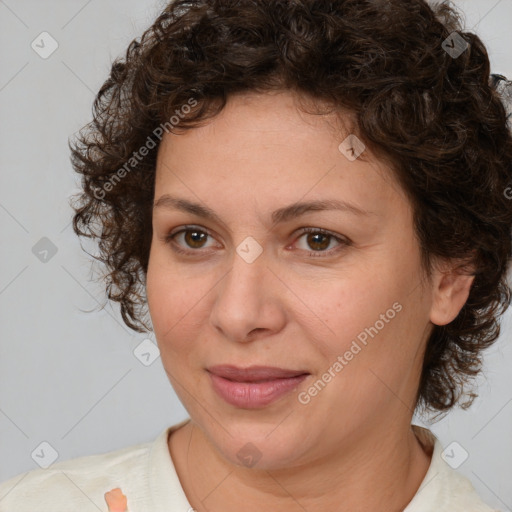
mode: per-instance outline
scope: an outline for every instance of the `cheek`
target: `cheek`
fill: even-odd
[[[156,338],[162,353],[191,351],[194,347],[194,340],[197,336],[197,328],[205,323],[209,299],[208,294],[212,287],[211,279],[207,278],[207,273],[185,273],[178,268],[174,269],[169,263],[163,253],[155,251],[150,258],[148,268],[146,289],[149,309]]]
[[[192,355],[191,351],[193,346],[190,342],[192,334],[186,332],[187,320],[187,311],[191,310],[188,301],[188,296],[183,288],[184,282],[175,276],[171,276],[163,271],[158,271],[156,266],[149,266],[147,280],[147,291],[148,305],[152,321],[154,333],[160,353],[162,364],[176,391],[180,390],[173,378],[177,378],[178,383],[182,381],[180,369],[190,364],[189,359]]]
[[[393,297],[388,297],[367,306],[372,313],[361,318],[359,325],[353,326],[352,335],[344,339],[343,354],[344,361],[343,378],[337,383],[350,394],[355,392],[364,403],[375,406],[393,401],[399,396],[407,403],[421,371],[425,329],[427,323],[419,296],[411,295],[407,291],[408,295],[397,294]]]
[[[411,293],[414,289],[413,276],[417,275],[416,268],[409,265],[404,261],[382,258],[373,264],[349,273],[345,276],[338,276],[338,282],[335,287],[332,280],[324,292],[310,290],[311,303],[319,313],[325,338],[319,337],[318,347],[329,365],[334,363],[339,355],[346,355],[347,367],[361,369],[395,367],[399,364],[408,364],[409,359],[415,357],[426,322],[421,296],[418,289]],[[308,328],[310,335],[314,332],[312,322]]]
[[[324,290],[319,289],[309,292],[313,306],[319,313],[319,317],[324,325],[329,327],[328,333],[330,338],[341,340],[346,343],[380,319],[380,315],[386,313],[398,299],[400,295],[399,291],[395,285],[386,285],[378,281],[378,276],[367,271],[357,272],[352,271],[349,275],[335,277]],[[393,315],[394,309],[389,315]]]
[[[189,308],[187,303],[190,297],[185,288],[185,282],[170,269],[168,265],[162,263],[162,258],[156,251],[151,254],[148,267],[146,289],[149,309],[156,337],[159,344],[168,339],[172,339],[174,334],[180,330],[180,324],[179,319],[185,317],[186,312]]]

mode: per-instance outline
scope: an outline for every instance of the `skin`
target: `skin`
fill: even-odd
[[[163,365],[173,386],[192,420],[169,437],[169,450],[189,502],[198,511],[397,511],[402,510],[415,494],[430,464],[430,451],[421,447],[410,426],[417,392],[425,344],[433,324],[443,325],[454,319],[467,298],[473,278],[451,272],[455,262],[437,262],[430,281],[423,277],[419,246],[414,234],[411,205],[388,167],[367,149],[353,162],[337,148],[348,134],[348,114],[310,115],[299,110],[295,94],[285,91],[270,93],[247,93],[231,97],[221,113],[200,127],[164,137],[159,150],[155,182],[155,202],[167,193],[214,209],[220,221],[171,208],[154,207],[152,243],[147,278],[148,304]],[[277,366],[311,373],[295,390],[264,408],[250,410],[229,405],[213,391],[207,368],[219,364]],[[306,404],[299,403],[297,394],[308,390],[350,347],[358,334],[374,324],[396,302],[403,307],[321,391]],[[364,215],[334,210],[310,212],[274,225],[270,213],[295,201],[341,199],[371,213]],[[246,262],[235,250],[250,235],[264,250],[253,263]],[[243,467],[236,453],[250,441],[261,456],[254,467]],[[166,243],[165,237],[189,225],[210,234],[200,241],[181,234]],[[351,243],[343,244],[331,236],[320,240],[302,232],[303,227],[322,228]],[[172,249],[177,246],[190,254],[179,254]]]

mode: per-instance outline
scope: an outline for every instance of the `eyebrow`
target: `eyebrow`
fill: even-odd
[[[319,211],[336,210],[350,213],[360,216],[366,216],[375,215],[377,213],[362,209],[346,201],[331,199],[326,200],[317,200],[302,202],[297,202],[274,211],[271,216],[273,224],[277,224],[285,222],[309,212],[314,211]],[[213,220],[220,224],[225,225],[221,218],[211,209],[201,204],[190,201],[186,199],[164,194],[153,205],[153,210],[163,208],[183,211],[204,218]]]

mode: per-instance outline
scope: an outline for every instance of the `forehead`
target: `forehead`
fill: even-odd
[[[228,97],[226,104],[219,114],[204,126],[199,128],[199,133],[203,127],[205,133],[212,131],[218,132],[222,131],[229,132],[231,127],[235,133],[241,128],[247,133],[272,133],[271,137],[288,132],[290,137],[313,137],[320,130],[324,138],[327,134],[336,139],[344,134],[355,133],[356,129],[355,117],[353,113],[327,103],[321,100],[289,90],[261,92],[251,91],[232,95]]]
[[[285,195],[290,192],[290,203],[307,194],[312,197],[345,188],[347,193],[371,201],[377,200],[377,196],[389,196],[390,191],[383,187],[383,182],[401,194],[390,168],[366,148],[356,160],[348,158],[345,150],[346,140],[363,142],[351,130],[355,131],[353,117],[347,113],[334,110],[327,105],[285,91],[276,93],[249,93],[232,96],[219,114],[200,125],[177,133],[164,134],[158,153],[155,196],[170,189],[178,189],[190,196],[192,188],[199,195],[211,195],[211,187],[228,189],[238,195],[243,194],[247,197]]]
[[[329,157],[325,150],[336,148],[348,136],[357,132],[353,115],[347,111],[336,110],[324,102],[286,90],[263,93],[252,92],[230,95],[223,109],[214,117],[202,122],[199,126],[180,130],[179,122],[175,133],[166,132],[159,148],[159,165],[165,156],[164,163],[175,158],[200,159],[205,155],[205,151],[194,151],[193,148],[208,150],[210,155],[237,153],[246,160],[257,159],[260,154],[268,158],[273,155],[265,154],[265,148],[270,148],[276,161],[285,151],[299,153],[304,157],[311,155],[319,162],[323,161],[322,155]],[[359,158],[363,161],[369,157],[369,150]]]

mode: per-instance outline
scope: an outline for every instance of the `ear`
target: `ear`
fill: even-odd
[[[433,275],[432,300],[430,315],[431,322],[436,325],[446,325],[455,319],[466,302],[475,276],[470,274],[473,269],[466,266],[457,265],[453,262],[444,262],[440,267],[435,270]]]

